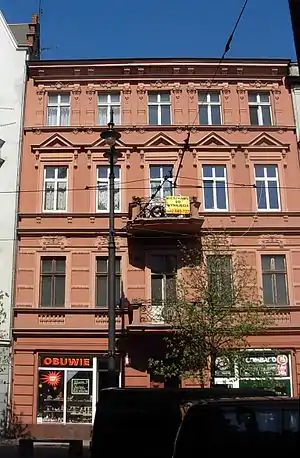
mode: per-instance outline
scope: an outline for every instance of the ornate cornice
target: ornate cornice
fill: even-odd
[[[87,80],[94,81],[98,79],[118,80],[124,83],[124,80],[135,80],[140,81],[144,78],[150,78],[156,80],[165,79],[186,79],[191,80],[193,77],[198,78],[211,79],[216,73],[216,69],[220,66],[220,71],[216,79],[224,79],[228,78],[237,80],[246,79],[278,80],[288,75],[289,60],[281,60],[269,59],[264,60],[246,59],[248,60],[226,59],[223,61],[221,67],[218,59],[211,59],[209,60],[201,59],[131,59],[130,61],[121,59],[116,60],[82,61],[63,61],[47,63],[39,62],[31,62],[28,64],[29,70],[29,76],[37,81],[44,81],[54,79],[61,80],[62,69],[65,78],[78,81]]]

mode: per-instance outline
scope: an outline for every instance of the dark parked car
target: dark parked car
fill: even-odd
[[[292,456],[291,453],[299,453],[300,440],[299,419],[299,399],[273,397],[275,398],[255,398],[210,400],[193,405],[187,412],[178,431],[174,447],[173,458],[191,458],[203,456],[205,448],[208,448],[213,456],[220,452],[223,456],[242,456],[251,453],[260,456],[275,457]]]
[[[171,458],[176,434],[182,419],[182,415],[185,411],[184,406],[189,406],[202,399],[227,397],[252,396],[258,396],[274,394],[273,392],[261,390],[245,390],[221,388],[201,389],[123,389],[108,388],[101,391],[97,405],[96,413],[93,427],[91,445],[91,458],[99,458],[114,457],[118,455],[143,458]]]

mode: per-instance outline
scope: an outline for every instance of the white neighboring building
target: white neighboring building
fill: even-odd
[[[291,63],[290,68],[289,85],[291,89],[292,98],[294,111],[297,139],[299,143],[300,140],[300,84],[299,69],[297,64]]]
[[[0,60],[1,64],[0,79],[0,210],[0,292],[4,292],[3,303],[6,318],[4,322],[0,319],[0,426],[3,411],[6,407],[6,403],[9,396],[10,364],[6,357],[10,355],[12,315],[11,311],[14,304],[15,245],[18,203],[19,169],[23,123],[23,113],[26,76],[26,63],[28,59],[39,59],[39,31],[38,16],[32,16],[32,24],[18,24],[8,25],[0,10]]]

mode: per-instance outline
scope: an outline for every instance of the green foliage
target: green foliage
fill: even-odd
[[[150,367],[157,374],[163,375],[167,378],[173,376],[198,378],[202,384],[206,373],[210,373],[210,382],[214,383],[217,359],[227,358],[230,364],[242,366],[244,359],[244,351],[249,347],[248,336],[262,334],[273,321],[272,312],[263,303],[257,286],[255,269],[251,265],[247,253],[236,250],[231,244],[230,237],[225,233],[217,233],[207,232],[194,247],[182,247],[182,263],[183,267],[176,276],[176,294],[166,294],[167,299],[162,305],[162,316],[164,321],[169,327],[170,331],[166,341],[167,353],[162,360],[150,360]]]

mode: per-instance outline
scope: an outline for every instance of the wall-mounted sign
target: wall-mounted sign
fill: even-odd
[[[39,365],[41,367],[49,367],[54,368],[52,367],[61,368],[92,368],[93,364],[93,359],[90,357],[68,355],[64,356],[58,356],[39,354],[39,360],[40,358]]]
[[[245,367],[243,367],[241,375],[243,377],[247,377],[248,373],[247,366],[254,368],[258,366],[262,367],[265,372],[266,376],[269,374],[278,377],[288,377],[290,374],[289,359],[287,354],[283,353],[277,354],[270,352],[249,352],[249,356],[245,357]]]
[[[181,215],[186,214],[190,214],[190,201],[189,197],[185,196],[169,196],[165,198],[165,212],[168,214],[179,214]]]
[[[71,382],[71,394],[74,395],[86,395],[90,394],[90,390],[89,379],[72,379]]]
[[[260,378],[264,376],[277,377],[289,377],[290,373],[289,360],[288,355],[284,353],[276,354],[272,352],[265,352],[249,351],[247,355],[243,359],[243,363],[239,370],[239,376],[245,378],[250,377],[256,377]],[[234,377],[235,375],[234,365],[225,357],[216,358],[216,377]]]

